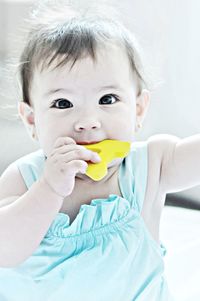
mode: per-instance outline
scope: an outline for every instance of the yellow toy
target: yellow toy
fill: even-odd
[[[107,165],[113,160],[117,158],[123,158],[127,156],[130,150],[131,143],[117,140],[104,140],[102,141],[94,144],[84,145],[83,146],[88,149],[92,151],[97,152],[101,159],[101,162],[97,163],[89,163],[86,171],[86,175],[87,175],[95,181],[98,181],[102,179],[107,173]]]

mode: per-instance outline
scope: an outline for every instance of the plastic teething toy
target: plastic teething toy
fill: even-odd
[[[86,171],[86,175],[87,175],[95,181],[98,181],[102,179],[107,173],[107,165],[113,160],[117,158],[122,158],[126,157],[130,150],[130,146],[131,146],[130,142],[126,142],[117,140],[104,140],[102,141],[94,144],[84,145],[83,146],[88,149],[92,151],[97,152],[101,159],[101,162],[97,163],[89,163]]]

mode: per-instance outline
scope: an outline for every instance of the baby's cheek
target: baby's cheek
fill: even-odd
[[[131,141],[133,138],[135,134],[135,130],[134,127],[128,119],[127,120],[127,121],[119,123],[115,126],[115,135],[116,135],[115,139],[123,141]]]
[[[118,158],[113,160],[109,163],[108,164],[107,168],[108,166],[108,168],[112,167],[116,165],[118,165],[124,160],[120,158]]]
[[[41,149],[42,148],[44,152],[47,156],[51,153],[51,152],[53,148],[54,142],[54,140],[49,131],[45,131],[44,128],[42,132],[42,130],[38,131],[37,137],[38,135],[38,141]]]

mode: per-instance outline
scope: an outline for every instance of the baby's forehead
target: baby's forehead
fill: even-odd
[[[88,55],[84,55],[76,61],[72,60],[65,61],[65,57],[62,55],[58,56],[48,67],[41,68],[42,64],[35,68],[34,75],[34,80],[38,79],[39,82],[43,81],[47,83],[60,81],[64,83],[72,84],[77,85],[80,81],[91,82],[96,80],[99,85],[108,83],[112,84],[112,82],[119,83],[122,81],[125,82],[133,78],[133,72],[127,55],[124,49],[116,45],[113,44],[100,48],[97,50],[95,58]]]
[[[111,77],[116,78],[118,77],[123,78],[132,76],[133,71],[127,54],[125,50],[117,45],[111,44],[104,47],[99,47],[95,54],[95,58],[87,54],[83,54],[78,60],[66,58],[65,55],[59,55],[49,64],[47,64],[48,60],[43,60],[34,68],[34,72],[38,75],[42,75],[62,78],[63,76],[72,77],[75,81],[79,78],[94,75],[101,77],[107,78]]]

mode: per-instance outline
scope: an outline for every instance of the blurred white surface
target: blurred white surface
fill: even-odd
[[[167,249],[167,253],[165,257],[165,272],[171,292],[174,297],[175,301],[200,301],[200,287],[199,283],[200,277],[200,211],[193,210],[168,206],[165,206],[162,215],[160,231],[160,239]]]
[[[0,149],[0,176],[7,167],[8,165],[24,155],[29,153],[39,148],[39,146],[30,138],[23,125],[21,121],[13,120],[6,120],[0,119],[0,142],[1,140]]]

